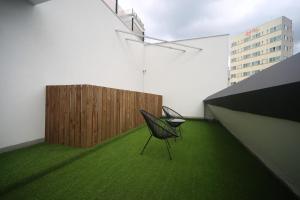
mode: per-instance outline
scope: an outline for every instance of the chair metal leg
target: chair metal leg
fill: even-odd
[[[183,139],[181,126],[179,126],[179,130],[181,139]]]
[[[176,128],[172,127],[174,130],[176,134],[177,132]],[[176,137],[174,137],[174,141],[176,142]]]
[[[165,142],[166,146],[169,156],[170,160],[172,160],[171,154],[168,146],[167,140],[165,138]]]
[[[141,152],[140,151],[141,156],[143,154],[145,149],[149,142],[152,137],[152,135],[150,135],[149,139],[148,139],[143,148]]]
[[[169,147],[170,149],[171,147],[171,146],[168,140],[169,139],[165,139]]]

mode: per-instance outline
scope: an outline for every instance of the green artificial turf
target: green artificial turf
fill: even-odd
[[[136,130],[129,134],[102,145],[87,149],[72,148],[59,145],[42,144],[11,152],[0,154],[0,199],[118,199],[132,200],[137,199],[170,199],[174,200],[207,199],[221,200],[226,199],[273,199],[294,199],[293,194],[277,179],[228,132],[220,124],[200,121],[188,121],[183,126],[183,140],[171,141],[173,160],[169,160],[165,145],[162,141],[155,139],[151,140],[144,154],[140,156],[139,152],[148,138],[149,134],[146,127]]]

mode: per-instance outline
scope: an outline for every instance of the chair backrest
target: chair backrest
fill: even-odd
[[[173,128],[168,125],[168,124],[151,114],[143,110],[140,110],[141,113],[145,120],[147,125],[150,130],[151,134],[155,137],[159,138],[163,138],[166,134],[177,136],[177,135]]]
[[[168,107],[164,106],[162,106],[162,108],[167,118],[172,119],[183,119],[183,118],[179,113]]]

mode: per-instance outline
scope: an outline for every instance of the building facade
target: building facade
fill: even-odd
[[[271,66],[276,63],[280,62],[288,57],[293,55],[293,40],[292,21],[284,16],[273,20],[251,29],[238,35],[232,37],[231,41],[231,47],[229,83],[232,85],[250,76]]]

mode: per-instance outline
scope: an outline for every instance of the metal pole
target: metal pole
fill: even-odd
[[[184,52],[187,52],[185,50],[172,47],[160,45],[158,44],[153,44],[137,40],[126,38],[125,39],[125,40],[139,43],[142,43],[146,45],[150,45],[157,46],[170,49],[176,50]]]
[[[115,13],[118,14],[118,0],[116,0],[115,9]]]
[[[178,43],[170,41],[168,41],[152,37],[148,36],[135,33],[124,31],[116,29],[116,30],[114,31],[119,32],[126,34],[134,35],[138,37],[146,38],[159,41],[168,43],[176,45],[185,47],[195,49],[200,51],[204,50],[201,48],[195,47],[188,45]],[[150,45],[155,45],[153,44],[147,44]]]
[[[133,32],[134,28],[134,17],[132,16],[131,29]]]

